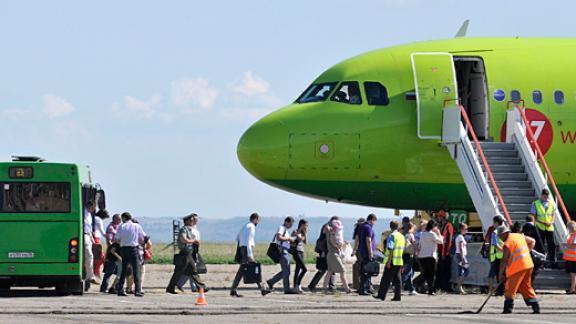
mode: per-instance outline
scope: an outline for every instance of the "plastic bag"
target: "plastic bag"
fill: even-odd
[[[350,243],[347,243],[344,248],[343,248],[341,253],[342,261],[347,264],[352,264],[356,262],[357,260],[356,256],[352,256],[353,249]]]

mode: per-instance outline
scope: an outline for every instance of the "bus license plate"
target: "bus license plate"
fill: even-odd
[[[34,252],[9,252],[8,254],[8,258],[20,259],[29,258],[34,258]]]

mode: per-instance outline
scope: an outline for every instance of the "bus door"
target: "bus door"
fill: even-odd
[[[443,107],[448,100],[453,107],[457,102],[458,96],[458,90],[453,58],[450,53],[413,53],[411,56],[417,102],[417,133],[419,138],[424,139],[440,139],[442,135],[442,125]]]

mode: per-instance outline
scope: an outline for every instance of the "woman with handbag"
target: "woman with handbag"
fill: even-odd
[[[297,293],[302,294],[303,292],[301,285],[302,280],[307,271],[307,268],[304,260],[305,244],[307,244],[307,237],[308,223],[305,219],[301,219],[298,224],[297,230],[293,231],[292,236],[295,240],[291,245],[290,251],[296,264],[294,275],[294,289]]]
[[[346,270],[341,257],[341,251],[345,245],[345,243],[342,238],[343,226],[339,219],[335,219],[326,226],[325,226],[324,230],[327,237],[327,244],[328,248],[327,259],[328,271],[324,280],[324,289],[325,293],[328,293],[328,287],[332,274],[340,274],[343,289],[345,293],[351,293],[351,290],[348,285],[346,277]]]

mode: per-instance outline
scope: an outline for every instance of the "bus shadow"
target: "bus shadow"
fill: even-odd
[[[22,289],[18,289],[16,290],[4,291],[0,291],[0,298],[23,298],[44,297],[62,297],[63,295],[58,293],[54,290]]]

